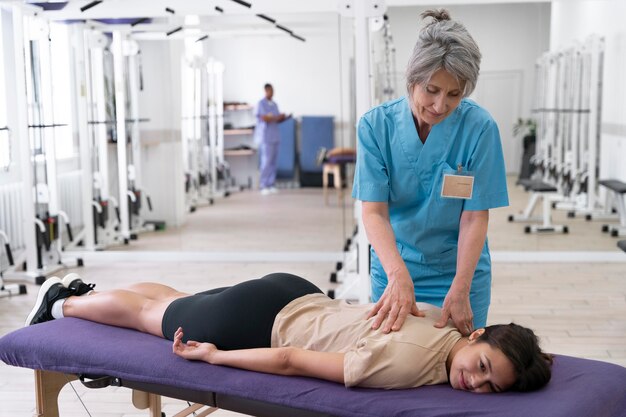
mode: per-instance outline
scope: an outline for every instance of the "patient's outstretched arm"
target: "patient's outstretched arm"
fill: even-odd
[[[343,367],[344,353],[319,352],[293,347],[245,349],[225,351],[217,349],[214,344],[189,341],[186,344],[182,342],[183,332],[180,327],[175,334],[173,345],[173,352],[186,359],[203,361],[216,365],[222,365],[254,371],[282,375],[292,375],[313,377],[340,383],[344,383]]]

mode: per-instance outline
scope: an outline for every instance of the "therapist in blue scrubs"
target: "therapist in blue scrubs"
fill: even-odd
[[[260,188],[263,195],[277,192],[275,185],[277,170],[278,156],[280,144],[280,134],[278,124],[291,117],[280,112],[277,104],[272,100],[274,91],[272,85],[268,83],[264,85],[265,96],[257,105],[255,111],[257,122],[255,130],[255,141],[259,147],[260,157]]]
[[[481,56],[478,46],[462,24],[452,20],[445,9],[426,11],[421,17],[431,20],[421,30],[407,68],[407,96],[381,105],[368,111],[359,121],[357,159],[353,196],[362,202],[362,218],[371,247],[371,272],[372,299],[376,304],[368,317],[375,317],[372,327],[388,332],[399,330],[409,314],[420,316],[415,300],[442,306],[442,317],[434,326],[443,327],[450,318],[463,335],[469,335],[475,328],[485,327],[490,302],[491,264],[486,236],[490,209],[508,205],[504,160],[498,127],[489,113],[467,97],[474,89],[478,78]]]

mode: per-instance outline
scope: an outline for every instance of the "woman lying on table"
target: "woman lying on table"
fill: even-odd
[[[372,305],[353,305],[341,300],[330,299],[317,287],[303,278],[285,273],[276,273],[228,287],[215,289],[192,295],[158,283],[138,283],[127,288],[100,292],[93,291],[93,284],[85,284],[76,273],[68,275],[63,280],[53,277],[44,282],[25,325],[31,325],[63,317],[75,317],[100,323],[133,329],[172,340],[174,353],[186,359],[274,374],[309,376],[353,386],[392,389],[418,387],[424,385],[448,383],[455,389],[476,392],[528,391],[541,388],[550,380],[552,357],[542,352],[533,331],[515,324],[490,326],[476,330],[468,337],[464,337],[453,327],[435,328],[441,310],[433,306],[420,310],[419,316],[409,316],[400,331],[388,333],[372,329],[373,318],[365,319]]]

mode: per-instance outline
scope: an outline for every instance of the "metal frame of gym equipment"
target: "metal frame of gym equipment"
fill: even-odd
[[[382,55],[380,62],[376,64],[376,71],[377,73],[375,87],[375,97],[380,103],[392,100],[397,98],[397,82],[398,75],[396,69],[395,47],[389,21],[386,14],[380,17],[375,17],[372,30],[379,33],[379,41],[381,44],[379,48]]]
[[[15,265],[3,273],[7,279],[20,280],[32,280],[37,284],[43,283],[47,277],[65,268],[71,263],[82,267],[82,259],[70,258],[64,255],[62,223],[67,227],[69,237],[72,241],[72,234],[67,215],[59,209],[56,179],[55,130],[62,125],[55,123],[51,102],[43,103],[41,93],[43,88],[47,88],[46,97],[51,100],[52,94],[52,83],[49,60],[50,56],[49,46],[39,49],[39,55],[32,51],[31,37],[37,22],[44,26],[48,23],[26,13],[18,5],[11,8],[15,51],[16,122],[16,137],[30,139],[19,141],[19,163],[22,183],[30,189],[31,183],[34,188],[33,194],[25,189],[22,193],[22,222],[24,229],[25,250],[17,256],[14,264],[18,266],[24,265],[24,271],[18,271]],[[45,75],[48,79],[48,86],[41,82]],[[43,175],[44,181],[40,183],[38,177]],[[28,226],[32,218],[34,228]],[[39,63],[38,59],[44,60],[43,64]]]
[[[74,87],[75,109],[74,114],[80,140],[80,163],[83,174],[83,178],[81,186],[83,202],[84,229],[79,233],[80,243],[71,247],[76,250],[78,245],[87,250],[101,250],[113,245],[118,245],[125,242],[120,230],[119,202],[110,192],[108,129],[113,122],[107,120],[104,52],[110,43],[106,35],[94,27],[88,28],[83,24],[72,24],[74,75],[75,83]]]
[[[576,55],[573,59],[577,69],[581,72],[580,76],[581,82],[580,97],[574,97],[574,104],[571,116],[573,120],[571,124],[573,143],[571,147],[566,149],[564,157],[565,172],[573,183],[569,196],[569,200],[557,204],[556,208],[568,210],[568,216],[584,215],[587,220],[599,220],[616,218],[615,214],[611,212],[611,208],[601,202],[601,193],[598,185],[598,175],[600,160],[600,130],[604,56],[604,38],[594,35],[586,39],[585,43],[577,48]],[[580,135],[577,129],[581,129]]]
[[[356,78],[355,88],[356,102],[356,114],[361,115],[368,111],[372,105],[373,87],[372,67],[370,57],[370,26],[374,20],[382,19],[386,9],[386,5],[378,1],[367,0],[355,2],[352,8],[340,8],[340,13],[344,16],[353,18],[355,42],[354,46]],[[335,274],[336,281],[342,283],[330,294],[336,298],[356,300],[360,303],[370,303],[370,244],[367,238],[363,224],[361,203],[357,201],[354,206],[354,215],[357,226],[356,232],[346,248],[348,253],[345,261]]]
[[[224,64],[210,57],[207,64],[208,78],[208,84],[209,104],[208,108],[209,120],[208,126],[209,132],[210,165],[213,181],[212,183],[214,196],[227,197],[234,192],[242,191],[244,186],[235,184],[231,175],[230,164],[225,160],[224,153],[224,110],[223,87],[223,74],[225,69]]]
[[[597,177],[602,78],[602,66],[604,42],[600,37],[592,36],[582,45],[577,45],[561,51],[545,53],[537,62],[535,104],[533,111],[537,116],[537,152],[531,160],[537,169],[533,178],[519,183],[532,193],[523,213],[509,216],[509,221],[536,222],[542,223],[525,226],[525,233],[546,232],[568,232],[568,226],[552,224],[552,208],[568,210],[568,217],[574,217],[578,214],[586,214],[588,218],[603,216],[604,211],[598,201],[598,191]],[[532,217],[539,200],[543,200],[541,217]]]
[[[9,297],[16,295],[22,295],[27,293],[26,285],[22,284],[5,284],[3,274],[2,265],[0,265],[0,298]],[[8,235],[4,231],[0,230],[0,240],[4,247],[5,251],[5,255],[7,259],[9,268],[14,266],[14,261],[10,245],[10,241]]]
[[[116,30],[113,33],[111,46],[113,57],[115,104],[115,120],[114,127],[116,143],[119,215],[119,230],[124,240],[124,243],[128,243],[129,239],[136,239],[138,233],[155,230],[152,224],[145,224],[141,211],[143,197],[145,197],[149,208],[151,211],[151,202],[149,196],[141,187],[141,148],[138,124],[145,120],[138,118],[138,75],[136,71],[136,57],[138,50],[135,41],[130,40],[128,33]],[[130,153],[127,148],[128,146],[127,127],[130,123],[131,127]],[[130,103],[128,118],[126,107]]]
[[[185,190],[187,211],[192,212],[198,207],[213,204],[215,195],[215,177],[212,173],[211,161],[214,150],[211,146],[209,130],[210,119],[208,106],[209,96],[209,77],[206,60],[199,56],[182,58],[181,78],[182,116],[182,127],[181,131],[183,162],[183,166],[185,174]]]
[[[77,72],[85,71],[84,84],[88,85],[87,112],[87,126],[85,130],[86,146],[92,152],[81,156],[82,166],[90,168],[92,183],[84,182],[85,194],[90,196],[91,228],[85,249],[103,249],[109,246],[122,243],[127,244],[131,238],[136,240],[138,233],[154,230],[154,225],[145,222],[141,211],[144,198],[150,212],[152,208],[150,196],[142,189],[141,174],[141,149],[139,124],[147,120],[139,118],[138,99],[139,79],[137,58],[138,47],[135,41],[128,40],[125,34],[118,33],[121,39],[118,43],[110,42],[106,34],[94,29],[87,29],[83,26],[83,53],[77,52]],[[112,73],[109,79],[114,84],[107,90],[106,75],[111,66],[106,57],[107,52],[112,59]],[[117,160],[117,174],[109,173],[112,157]],[[114,96],[116,103],[126,103],[114,107],[107,99],[107,91]],[[109,154],[110,143],[115,143],[115,156]],[[130,144],[127,138],[130,129]]]
[[[619,224],[604,224],[602,227],[602,232],[608,233],[613,237],[626,236],[626,204],[624,200],[624,195],[626,195],[626,183],[613,179],[601,180],[598,183],[606,188],[606,200],[605,207],[615,207]]]
[[[102,249],[115,241],[120,236],[115,230],[114,225],[107,225],[109,210],[109,201],[105,199],[108,194],[108,179],[105,175],[105,192],[101,192],[102,178],[96,170],[100,166],[102,149],[106,150],[106,125],[96,123],[96,119],[105,120],[103,105],[100,105],[102,116],[98,116],[99,109],[97,97],[101,97],[99,102],[104,103],[102,64],[102,50],[108,41],[103,34],[94,29],[87,29],[85,24],[73,24],[70,28],[72,42],[71,59],[73,64],[70,68],[74,82],[72,86],[73,108],[73,121],[80,144],[80,165],[82,173],[81,188],[82,208],[84,227],[78,234],[78,243],[67,248],[74,249],[79,246],[87,250],[93,250]],[[97,95],[94,83],[94,53],[100,57],[100,71],[95,73],[101,76],[96,78],[102,91]],[[98,129],[103,130],[100,138]],[[116,243],[121,243],[119,238]]]
[[[555,111],[542,111],[546,109],[559,109],[559,76],[563,67],[558,59],[555,59],[554,54],[546,53],[537,61],[537,82],[535,111],[539,114],[537,126],[537,149],[541,150],[540,156],[553,154],[556,144],[561,138],[557,133],[558,118]],[[553,183],[552,174],[555,173],[554,160],[549,158],[541,159],[536,154],[530,161],[540,168],[535,172],[542,172],[542,178],[521,182],[531,193],[531,197],[523,213],[509,216],[508,221],[540,221],[542,225],[527,225],[524,229],[526,233],[535,232],[568,232],[567,226],[552,224],[552,205],[562,199],[557,186]],[[542,217],[532,217],[535,207],[542,199]]]
[[[129,95],[127,99],[129,106],[129,117],[125,120],[127,129],[130,125],[131,140],[127,155],[127,168],[126,173],[128,181],[128,209],[130,238],[136,238],[137,234],[155,230],[156,225],[163,222],[157,221],[146,221],[144,215],[146,206],[148,211],[152,211],[152,204],[151,197],[143,185],[142,178],[142,171],[140,129],[140,124],[150,119],[141,118],[139,112],[139,102],[140,78],[138,61],[139,57],[139,47],[136,41],[126,37],[122,42],[122,58],[125,72],[128,76],[125,81],[126,89]]]

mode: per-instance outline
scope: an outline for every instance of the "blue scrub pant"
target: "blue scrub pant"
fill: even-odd
[[[263,142],[260,147],[260,188],[262,189],[274,186],[276,178],[278,153],[279,151],[279,142],[271,143],[267,143]]]
[[[416,301],[430,304],[441,307],[452,282],[452,277],[441,276],[427,267],[422,267],[420,276],[413,279],[415,288]],[[477,271],[472,282],[470,293],[470,302],[474,318],[473,323],[475,328],[481,328],[486,326],[491,294],[491,274],[487,271]],[[377,302],[382,295],[387,284],[387,277],[377,272],[376,264],[372,264],[371,285],[372,293],[371,297],[373,302]]]

